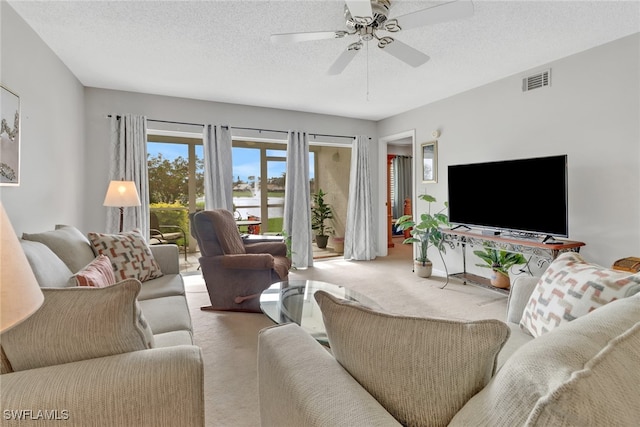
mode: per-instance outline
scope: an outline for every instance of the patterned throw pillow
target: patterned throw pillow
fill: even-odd
[[[89,233],[87,234],[96,254],[106,255],[111,260],[116,280],[123,280],[129,278],[134,278],[142,282],[163,276],[163,274],[159,266],[139,230],[117,234]]]
[[[75,286],[104,287],[112,285],[116,283],[116,279],[110,259],[106,256],[101,254],[83,269],[71,277],[71,279]]]
[[[445,426],[470,398],[478,392],[488,383],[495,371],[497,356],[510,334],[510,330],[506,324],[497,320],[465,321],[401,316],[378,312],[354,303],[342,300],[322,291],[317,291],[314,295],[321,309],[332,353],[338,362],[400,423],[407,426]]]
[[[586,262],[578,253],[568,252],[560,255],[551,263],[540,279],[530,298],[529,302],[525,308],[520,324],[521,329],[535,337],[540,336],[563,323],[569,322],[615,300],[633,295],[640,291],[640,273],[633,274],[626,272],[613,270],[597,265]]]

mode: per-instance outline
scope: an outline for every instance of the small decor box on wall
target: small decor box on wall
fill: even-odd
[[[15,186],[19,185],[20,170],[20,111],[19,96],[2,85],[0,93],[0,115],[1,119],[0,138],[0,185],[11,186]]]
[[[421,145],[422,153],[423,175],[422,182],[425,183],[437,183],[437,141],[433,141],[431,142],[424,143]]]

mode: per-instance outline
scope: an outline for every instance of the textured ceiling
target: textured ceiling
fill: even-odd
[[[271,45],[269,37],[272,33],[336,30],[344,30],[343,2],[334,0],[244,1],[24,1],[8,0],[11,5],[61,59],[85,86],[313,112],[376,120],[394,115],[622,37],[640,31],[640,1],[474,1],[475,12],[471,18],[403,31],[395,35],[398,39],[430,56],[431,60],[418,68],[412,68],[370,44],[368,51],[364,48],[340,76],[328,76],[327,69],[353,39],[323,40],[292,44]],[[390,18],[443,3],[428,1],[392,0]]]

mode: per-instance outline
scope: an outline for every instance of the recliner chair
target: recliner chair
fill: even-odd
[[[232,213],[223,209],[199,211],[193,217],[193,227],[202,255],[199,260],[211,303],[210,307],[202,307],[203,310],[220,310],[260,312],[259,297],[262,292],[275,282],[287,280],[292,261],[287,257],[287,249],[284,242],[273,242],[245,243],[241,237]]]

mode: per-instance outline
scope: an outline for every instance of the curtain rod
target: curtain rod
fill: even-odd
[[[197,123],[182,122],[165,120],[151,119],[147,118],[147,122],[148,121],[163,123],[174,124],[185,125],[200,126],[204,127],[206,125]],[[122,117],[119,115],[114,116],[118,119]],[[109,118],[114,117],[110,114],[106,117]]]
[[[265,132],[279,133],[283,133],[288,134],[288,131],[255,128],[231,126],[230,129],[256,131],[260,133]],[[174,121],[153,119],[146,119],[149,121],[161,123],[178,124],[180,125],[205,126],[204,124]],[[312,133],[308,133],[309,136],[318,137],[346,138],[350,139],[354,139],[354,136],[334,135],[326,134]],[[110,118],[113,116],[110,114],[106,117]],[[117,114],[116,118],[120,118],[121,116]],[[225,128],[229,128],[229,126],[221,126]],[[371,140],[370,136],[368,139]]]

